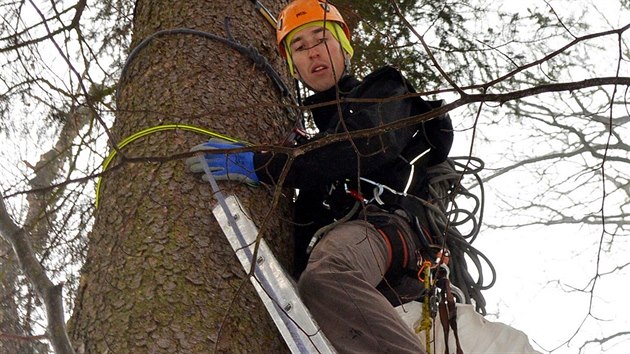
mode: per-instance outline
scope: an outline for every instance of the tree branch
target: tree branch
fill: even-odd
[[[13,221],[6,208],[4,197],[0,193],[0,234],[5,240],[11,244],[23,271],[30,281],[45,305],[48,321],[47,329],[55,352],[59,354],[73,354],[74,352],[67,334],[65,326],[63,304],[61,293],[62,289],[62,284],[55,285],[47,276],[42,266],[35,256],[30,240],[25,230],[21,228]]]
[[[16,44],[1,48],[0,49],[0,53],[13,51],[17,49],[39,43],[48,40],[61,33],[78,28],[81,16],[86,6],[87,0],[79,0],[76,4],[65,10],[56,16],[55,17],[60,20],[60,15],[75,8],[75,14],[70,24],[66,26],[63,26],[53,31],[50,31],[44,36],[21,42],[18,41],[18,37],[29,32],[32,27],[25,30],[19,33],[16,33],[8,37],[0,38],[0,41],[6,41],[10,40],[16,42]],[[32,26],[34,27],[45,24],[51,20],[44,17],[41,22]]]
[[[599,339],[597,339],[589,340],[583,343],[580,347],[580,351],[585,348],[588,344],[596,343],[602,345],[612,340],[617,338],[626,336],[630,336],[630,331],[623,331],[614,334],[610,336]]]
[[[6,333],[0,333],[0,339],[18,340],[25,341],[38,341],[43,340],[48,338],[48,336],[46,335],[26,336],[16,334]]]

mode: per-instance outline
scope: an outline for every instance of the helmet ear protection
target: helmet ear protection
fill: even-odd
[[[294,74],[292,62],[290,58],[290,50],[285,40],[290,33],[299,28],[312,22],[323,21],[326,26],[333,34],[338,41],[342,44],[342,48],[352,56],[353,52],[349,42],[350,35],[350,31],[346,23],[336,7],[330,4],[325,0],[295,0],[285,7],[281,12],[278,18],[277,24],[276,37],[278,48],[280,55],[288,61],[292,74]],[[328,26],[328,21],[340,27],[331,30]]]

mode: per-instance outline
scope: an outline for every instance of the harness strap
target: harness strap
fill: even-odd
[[[389,270],[392,264],[393,258],[393,248],[388,236],[387,235],[382,229],[376,228],[378,229],[376,229],[383,238],[386,244],[388,251],[387,264],[386,266],[388,270]]]
[[[457,309],[455,303],[454,297],[451,291],[450,283],[443,270],[439,270],[438,275],[437,285],[442,291],[442,298],[440,301],[439,306],[440,320],[443,328],[445,345],[445,353],[449,354],[449,330],[452,328],[456,343],[456,354],[463,354],[458,334],[457,319]]]
[[[392,224],[385,224],[383,225],[374,225],[377,230],[383,237],[389,248],[388,268],[385,274],[385,278],[394,280],[397,277],[409,266],[409,248],[404,236],[396,226]]]

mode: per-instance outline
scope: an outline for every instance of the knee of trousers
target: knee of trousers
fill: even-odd
[[[307,292],[310,290],[317,290],[329,283],[334,282],[341,272],[342,273],[352,271],[352,265],[348,263],[343,253],[339,252],[326,252],[323,254],[316,255],[317,259],[309,261],[308,265],[301,275],[298,281],[298,289],[300,293]]]
[[[301,275],[298,281],[297,286],[300,297],[308,304],[311,302],[311,298],[316,299],[321,296],[321,292],[326,288],[328,282],[329,284],[335,275],[329,272],[327,274],[317,267],[308,267]]]
[[[315,259],[310,261],[298,280],[297,286],[299,292],[302,297],[317,296],[321,296],[321,293],[340,286],[339,282],[341,278],[345,279],[356,276],[359,271],[356,264],[353,264],[352,260],[347,258],[347,252],[342,252],[338,250],[328,249],[325,250],[319,249]]]

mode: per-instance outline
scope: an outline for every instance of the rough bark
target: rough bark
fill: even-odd
[[[286,348],[219,228],[211,212],[215,202],[209,185],[185,171],[183,159],[128,163],[122,157],[165,157],[184,152],[209,138],[189,131],[169,130],[144,137],[125,147],[112,165],[115,170],[104,178],[86,263],[83,269],[80,290],[70,326],[72,339],[78,353],[133,353],[284,352]],[[280,95],[271,82],[250,60],[227,46],[208,39],[190,35],[170,35],[156,38],[131,62],[119,91],[117,118],[111,130],[112,136],[120,140],[141,130],[158,125],[178,123],[201,127],[255,143],[277,143],[287,129],[288,121],[279,103]],[[284,67],[274,50],[272,31],[248,1],[221,0],[200,2],[137,1],[134,22],[134,44],[158,31],[175,28],[193,28],[226,37],[225,24],[228,18],[231,35],[241,43],[254,46],[278,68]],[[271,223],[265,236],[285,264],[289,264],[290,232],[288,198],[282,200],[278,209],[267,215],[273,192],[263,187],[253,188],[237,184],[221,183],[225,194],[236,193],[259,225],[266,219]],[[268,1],[267,6],[276,11],[281,7],[280,1]]]

